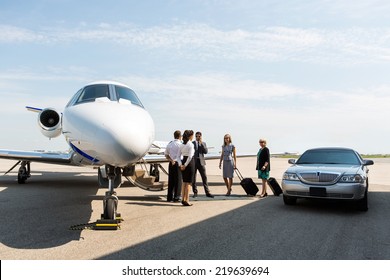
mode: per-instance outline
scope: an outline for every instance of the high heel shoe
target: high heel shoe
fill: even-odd
[[[269,195],[266,193],[262,194],[264,195],[260,195],[261,198],[267,197]]]
[[[192,204],[191,204],[186,201],[182,201],[183,206],[192,206]]]
[[[230,196],[231,195],[231,191],[228,191],[225,196]]]

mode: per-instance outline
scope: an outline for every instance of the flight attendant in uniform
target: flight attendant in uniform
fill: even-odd
[[[182,204],[185,206],[193,206],[189,202],[189,193],[195,171],[194,153],[195,151],[194,146],[192,140],[194,136],[194,132],[191,130],[185,130],[183,134],[182,139],[183,143],[181,145],[179,149],[179,154],[177,160],[181,170],[183,183],[182,188]]]
[[[256,170],[258,170],[258,178],[262,180],[262,191],[260,195],[260,197],[265,197],[268,195],[266,191],[267,189],[267,181],[269,177],[270,169],[270,152],[268,148],[267,146],[266,148],[267,142],[265,139],[261,139],[259,140],[260,148],[257,155],[257,161]]]
[[[236,151],[235,147],[232,143],[231,137],[228,133],[224,137],[224,146],[223,144],[222,149],[219,166],[220,170],[223,162],[223,178],[225,182],[227,189],[226,197],[231,195],[232,187],[233,183],[234,171],[236,168]]]

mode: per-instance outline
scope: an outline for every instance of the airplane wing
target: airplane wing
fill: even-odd
[[[168,162],[164,155],[158,154],[148,154],[143,157],[142,161],[146,163],[151,163],[151,164],[155,163],[159,163]],[[211,154],[204,154],[205,160],[220,159],[221,155],[217,153]],[[254,157],[257,155],[251,154],[237,154],[236,156],[237,158],[250,157]]]
[[[72,157],[74,153],[73,151],[65,152],[36,151],[32,151],[10,150],[0,149],[0,158],[20,161],[33,162],[39,162],[44,163],[55,164],[74,165],[72,162]],[[31,112],[40,113],[48,109],[43,109],[35,107],[27,106],[26,105],[26,109]],[[53,137],[52,135],[48,138]]]
[[[140,161],[140,162],[153,164],[156,163],[161,163],[168,162],[168,161],[165,157],[164,153],[169,141],[154,141],[149,151]],[[222,154],[218,153],[212,152],[213,153],[208,153],[204,155],[205,160],[219,159],[221,155]],[[253,157],[257,155],[258,154],[237,154],[236,156],[237,158],[248,157]],[[209,149],[213,149],[215,147],[209,147]]]
[[[168,161],[165,157],[165,155],[157,154],[148,154],[144,156],[142,160],[145,163],[151,163],[149,164],[157,163],[161,163],[168,162]],[[214,155],[205,155],[205,159],[207,160],[214,159],[219,159],[220,157],[220,155],[216,154]]]
[[[71,164],[72,152],[63,153],[59,152],[36,151],[29,151],[7,150],[0,150],[0,158],[15,160],[36,162],[56,164]]]
[[[72,161],[73,151],[65,152],[36,151],[5,150],[0,149],[0,158],[14,160],[23,161],[38,162],[51,164],[55,164],[72,165]],[[142,158],[141,162],[148,163],[161,163],[168,162],[164,154],[158,153],[160,154],[151,153],[146,155]],[[205,160],[220,159],[220,154],[215,153],[205,154]],[[253,157],[256,155],[250,154],[238,154],[236,158],[249,157]]]

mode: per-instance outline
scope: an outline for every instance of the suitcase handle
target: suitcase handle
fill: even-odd
[[[241,180],[242,182],[243,178],[243,177],[240,171],[238,171],[240,170],[236,168],[235,171],[240,181]]]

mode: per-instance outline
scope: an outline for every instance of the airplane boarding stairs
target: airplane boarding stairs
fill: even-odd
[[[159,164],[154,166],[154,170],[152,170],[149,173],[146,169],[145,171],[146,167],[141,164],[140,163],[141,168],[139,169],[136,168],[133,173],[133,174],[129,176],[125,176],[129,182],[136,186],[148,191],[162,191],[168,188],[168,182],[166,181],[160,181],[159,178],[159,169],[160,169],[166,174],[168,174],[164,168],[160,165]]]

